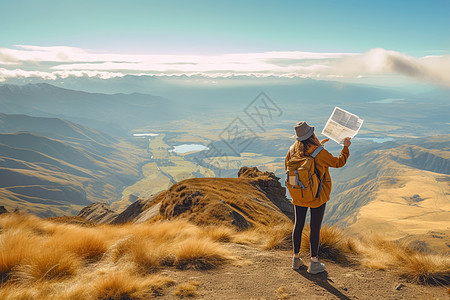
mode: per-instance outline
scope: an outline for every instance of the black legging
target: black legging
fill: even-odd
[[[310,208],[310,213],[311,217],[310,224],[310,247],[311,257],[315,257],[318,255],[320,238],[320,231],[325,209],[326,203],[316,208]],[[295,221],[294,228],[292,236],[293,237],[294,251],[296,254],[300,252],[301,240],[302,233],[308,208],[309,207],[295,206]]]

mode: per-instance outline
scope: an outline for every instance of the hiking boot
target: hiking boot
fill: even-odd
[[[311,261],[310,267],[308,268],[307,272],[311,274],[317,274],[325,271],[325,266],[324,264],[319,262],[315,262]]]
[[[293,257],[292,269],[297,270],[303,265],[303,263],[302,259],[298,257],[299,258]]]

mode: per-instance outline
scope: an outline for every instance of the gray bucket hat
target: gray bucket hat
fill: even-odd
[[[309,126],[306,122],[302,121],[301,121],[294,126],[295,132],[296,134],[291,137],[294,138],[298,140],[299,141],[303,141],[311,137],[314,132],[314,128],[313,126]]]

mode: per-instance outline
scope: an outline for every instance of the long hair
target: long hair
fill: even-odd
[[[313,132],[313,135],[307,139],[303,141],[298,141],[297,139],[294,143],[294,155],[301,156],[309,156],[308,151],[311,146],[321,146],[320,142],[317,138]]]

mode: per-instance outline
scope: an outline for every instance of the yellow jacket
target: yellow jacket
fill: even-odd
[[[335,157],[325,149],[319,152],[315,159],[316,168],[321,178],[323,178],[323,185],[318,199],[313,203],[308,203],[308,207],[316,208],[327,202],[330,198],[330,196],[332,185],[331,178],[329,172],[329,167],[338,168],[343,167],[346,163],[349,156],[350,155],[348,147],[344,146],[340,153],[339,157]],[[287,163],[290,158],[290,151],[288,151],[285,160],[285,170],[287,170]],[[318,146],[313,146],[307,151],[311,155]],[[302,206],[302,203],[294,203],[293,204],[298,206]]]

